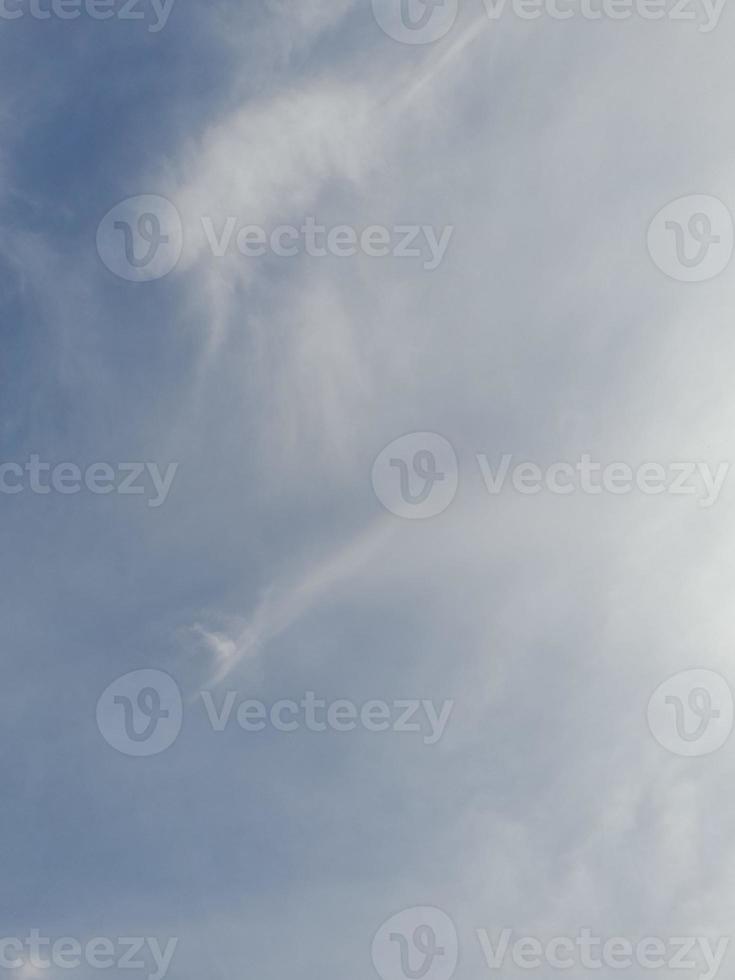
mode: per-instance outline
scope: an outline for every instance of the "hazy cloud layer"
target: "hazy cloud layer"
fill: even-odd
[[[370,942],[384,919],[409,906],[438,906],[455,921],[461,943],[458,977],[476,979],[488,971],[475,930],[573,938],[585,925],[603,936],[727,936],[733,921],[730,813],[733,746],[701,759],[667,754],[646,727],[648,697],[669,675],[698,666],[730,677],[734,634],[731,607],[732,482],[709,510],[690,496],[487,493],[476,458],[575,463],[583,455],[630,464],[733,460],[731,269],[699,285],[666,279],[646,252],[646,229],[662,206],[688,194],[714,195],[733,212],[732,11],[707,34],[688,21],[488,18],[482,3],[464,3],[452,31],[432,45],[402,45],[381,32],[368,2],[177,2],[163,31],[152,33],[139,21],[0,19],[0,219],[2,461],[179,463],[165,506],[151,510],[137,494],[1,494],[6,682],[1,690],[5,936],[179,936],[170,976],[374,977]],[[434,746],[409,733],[211,730],[200,691],[273,702],[298,698],[454,701],[446,732]],[[219,234],[231,216],[241,226],[401,226],[455,229],[439,267],[428,272],[417,257],[211,254],[202,218]],[[145,667],[169,672],[182,689],[185,722],[175,745],[153,758],[131,759],[104,742],[94,717],[98,697],[116,677]],[[460,487],[450,508],[427,521],[403,521],[384,510],[370,485],[374,459],[392,440],[411,432],[442,433],[458,454]],[[94,244],[100,219],[123,198],[163,194],[181,214],[184,247],[175,270],[153,283],[124,282],[103,266]]]

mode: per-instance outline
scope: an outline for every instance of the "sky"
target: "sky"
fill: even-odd
[[[601,937],[717,940],[733,932],[735,749],[732,730],[733,436],[732,215],[735,211],[735,132],[731,112],[733,11],[702,2],[648,19],[646,0],[629,0],[629,18],[589,15],[603,0],[561,0],[562,21],[552,7],[467,0],[401,11],[398,0],[176,0],[166,9],[141,0],[131,20],[121,0],[66,20],[44,0],[6,0],[0,11],[0,523],[4,678],[1,688],[0,934],[23,944],[22,965],[0,968],[11,979],[95,978],[100,967],[34,966],[24,952],[31,929],[51,938],[176,938],[171,979],[441,980],[549,974],[550,966],[489,965],[479,935],[576,939],[584,927]],[[327,706],[340,701],[355,725],[311,725],[300,702],[310,693]],[[622,967],[630,976],[707,976],[701,955],[696,966]],[[639,476],[648,465],[692,479],[689,494]],[[590,969],[575,954],[569,977],[620,975],[610,961]],[[246,701],[263,705],[262,730],[237,721]],[[599,486],[601,468],[622,465],[621,491]],[[367,702],[385,705],[388,730],[364,720]],[[270,709],[282,702],[296,729],[283,731]],[[578,474],[585,458],[598,467],[594,490]],[[488,487],[508,457],[508,480]]]

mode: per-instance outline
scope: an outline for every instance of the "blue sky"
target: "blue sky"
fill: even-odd
[[[733,451],[731,269],[699,285],[667,279],[646,254],[646,228],[665,203],[692,194],[713,195],[734,211],[735,135],[731,122],[733,11],[705,34],[693,22],[488,19],[480,1],[462,3],[453,30],[430,45],[405,45],[381,31],[368,0],[177,0],[163,30],[151,33],[148,21],[0,19],[0,434],[3,462],[179,464],[164,506],[151,508],[145,495],[0,494],[5,681],[0,692],[2,935],[178,937],[170,977],[374,978],[370,944],[381,923],[405,907],[436,906],[452,917],[461,939],[458,978],[476,980],[488,973],[473,932],[512,926],[522,935],[572,935],[584,925],[608,935],[726,935],[733,920],[731,818],[732,749],[692,760],[664,752],[646,727],[646,703],[658,683],[690,667],[731,671],[731,491],[709,510],[688,496],[488,496],[473,458],[479,453],[547,464],[588,454],[605,461],[731,460]],[[211,730],[200,691],[273,702],[315,692],[324,699],[453,701],[452,718],[437,745],[409,733]],[[428,272],[416,258],[210,254],[201,217],[272,229],[314,216],[325,226],[454,229],[439,267]],[[397,437],[440,432],[461,460],[459,491],[450,508],[427,521],[401,520],[385,510],[370,484],[375,457]],[[133,759],[108,744],[95,721],[98,698],[120,676],[146,667],[171,674],[183,694],[183,730],[168,750]],[[121,200],[158,195],[174,203],[184,232],[181,257],[169,275],[133,283],[110,272],[95,249],[99,223]]]

